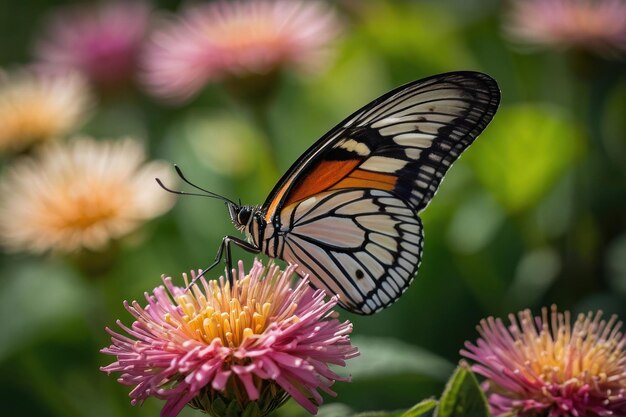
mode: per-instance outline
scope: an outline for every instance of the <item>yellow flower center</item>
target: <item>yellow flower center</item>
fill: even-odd
[[[35,141],[47,139],[59,133],[59,123],[57,120],[57,115],[46,101],[39,97],[26,98],[22,98],[21,102],[15,103],[12,109],[4,114],[2,122],[2,131],[0,134],[4,143],[10,140],[22,140]]]
[[[121,184],[101,180],[97,183],[81,186],[69,181],[67,187],[57,191],[64,195],[63,199],[58,198],[53,201],[41,201],[48,206],[48,213],[46,217],[51,227],[57,230],[65,230],[84,231],[95,225],[102,224],[108,220],[118,218],[120,210],[124,207],[124,201],[128,196],[125,187]]]
[[[534,329],[535,321],[528,311],[521,313],[520,322],[523,333],[519,334],[515,343],[519,355],[518,360],[525,365],[517,370],[531,380],[538,379],[546,383],[571,384],[578,387],[621,380],[624,381],[622,367],[620,363],[624,355],[624,346],[614,317],[607,322],[600,319],[600,315],[580,315],[572,327],[570,323],[569,313],[561,314],[553,310],[551,320],[548,319],[546,310],[544,310],[543,325],[539,333]]]
[[[285,322],[290,323],[297,322],[298,318],[293,314],[298,305],[294,303],[285,307],[280,300],[284,295],[280,286],[271,285],[250,285],[250,276],[235,281],[232,289],[228,281],[221,284],[215,280],[208,281],[208,290],[206,296],[196,284],[190,291],[178,296],[174,299],[184,312],[184,325],[186,332],[198,340],[209,344],[216,338],[220,339],[223,345],[233,348],[239,346],[248,338],[254,335],[263,333],[271,322]]]

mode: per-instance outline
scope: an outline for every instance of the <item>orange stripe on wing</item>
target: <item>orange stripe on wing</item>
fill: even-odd
[[[359,188],[370,188],[390,191],[394,189],[397,181],[397,176],[389,174],[375,173],[362,170],[356,170],[343,180],[336,184],[332,189]]]
[[[271,220],[275,213],[278,207],[278,204],[288,188],[289,182],[284,184],[281,188],[276,194],[272,200],[265,215],[266,222],[271,223]]]
[[[336,160],[328,161],[329,160],[322,161],[309,172],[306,175],[301,183],[292,189],[285,204],[286,205],[302,200],[331,188],[347,176],[356,166],[363,161],[360,159],[349,159],[351,160],[335,161]],[[282,196],[282,193],[277,194]]]
[[[395,187],[398,178],[397,175],[374,172],[358,169],[353,172],[349,177],[351,178],[377,182],[384,183]]]

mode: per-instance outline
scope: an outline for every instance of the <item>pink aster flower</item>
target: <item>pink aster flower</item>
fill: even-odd
[[[148,30],[150,10],[147,4],[139,0],[117,0],[110,2],[88,5],[69,6],[58,10],[48,18],[45,28],[36,45],[36,56],[42,66],[62,71],[69,70],[78,71],[98,86],[105,89],[125,86],[134,76],[138,54]]]
[[[477,362],[471,369],[487,378],[485,385],[494,416],[545,417],[597,417],[626,415],[626,340],[619,330],[622,324],[614,315],[607,321],[601,318],[602,312],[580,314],[572,326],[569,312],[561,313],[553,306],[550,312],[544,307],[541,317],[533,317],[529,310],[509,315],[510,325],[506,326],[500,319],[489,318],[481,321],[478,330],[481,336],[474,345],[467,341],[461,354]]]
[[[513,0],[505,31],[516,41],[542,47],[574,47],[604,54],[626,53],[626,1],[622,0]]]
[[[241,79],[248,77],[270,76],[284,67],[294,67],[308,70],[318,68],[326,59],[329,43],[338,35],[339,27],[338,18],[329,6],[319,1],[289,0],[237,0],[229,2],[219,1],[210,3],[190,6],[182,12],[181,16],[165,25],[161,30],[155,33],[145,55],[146,82],[149,88],[155,95],[172,100],[184,101],[198,92],[208,83],[230,78]]]
[[[358,355],[357,349],[351,345],[348,334],[353,330],[350,322],[339,322],[332,310],[338,300],[334,297],[325,302],[323,291],[312,289],[305,279],[292,284],[295,267],[290,265],[283,273],[275,266],[264,267],[256,260],[249,274],[245,274],[242,262],[232,285],[225,279],[206,281],[203,276],[189,291],[174,285],[171,278],[163,277],[164,286],[157,287],[152,294],[146,294],[147,307],[143,307],[137,302],[124,304],[135,320],[129,328],[117,321],[123,332],[118,333],[108,329],[113,344],[101,352],[118,357],[115,362],[101,369],[107,373],[121,372],[118,382],[134,387],[130,394],[133,404],[138,404],[151,395],[167,401],[160,416],[174,417],[188,404],[216,416],[222,415],[220,408],[236,405],[240,411],[254,409],[257,415],[267,415],[291,396],[309,412],[315,413],[322,400],[318,390],[334,395],[330,388],[334,381],[348,381],[349,377],[341,377],[329,369],[328,364],[345,365],[345,360]],[[184,282],[188,283],[188,276],[184,274]]]

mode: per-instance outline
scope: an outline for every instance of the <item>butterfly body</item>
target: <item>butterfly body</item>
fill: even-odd
[[[247,250],[300,265],[297,270],[300,275],[308,275],[312,284],[332,295],[339,294],[339,304],[350,311],[361,314],[372,314],[390,305],[406,290],[416,274],[421,261],[423,242],[423,228],[418,213],[426,207],[436,192],[443,177],[452,164],[487,125],[495,113],[500,99],[499,89],[495,81],[485,74],[474,72],[455,72],[431,77],[402,86],[384,95],[356,112],[325,135],[300,157],[277,184],[262,206],[243,206],[228,202],[230,216],[236,228],[245,233],[247,241],[229,236],[225,238],[215,262],[220,261],[224,247],[229,262],[229,244],[233,243]]]

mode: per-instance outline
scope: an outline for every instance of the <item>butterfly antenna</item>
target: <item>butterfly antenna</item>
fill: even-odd
[[[192,193],[174,190],[169,188],[163,184],[163,183],[159,178],[155,178],[156,181],[160,187],[164,189],[164,190],[173,194],[190,196],[194,196],[209,197],[214,198],[214,196],[203,194],[196,193]]]
[[[159,178],[155,178],[156,181],[161,188],[170,193],[179,195],[196,196],[206,197],[219,199],[229,204],[238,205],[231,200],[225,197],[215,193],[209,191],[197,186],[186,179],[181,170],[175,164],[175,168],[178,174],[186,183],[199,190],[204,192],[205,194],[186,192],[182,191],[174,190],[164,185],[164,184]]]
[[[196,189],[204,192],[209,196],[220,199],[226,202],[233,204],[233,205],[237,205],[236,203],[229,199],[225,197],[200,187],[194,184],[186,178],[181,169],[178,165],[175,164],[174,167],[177,173],[182,180],[189,185]]]

